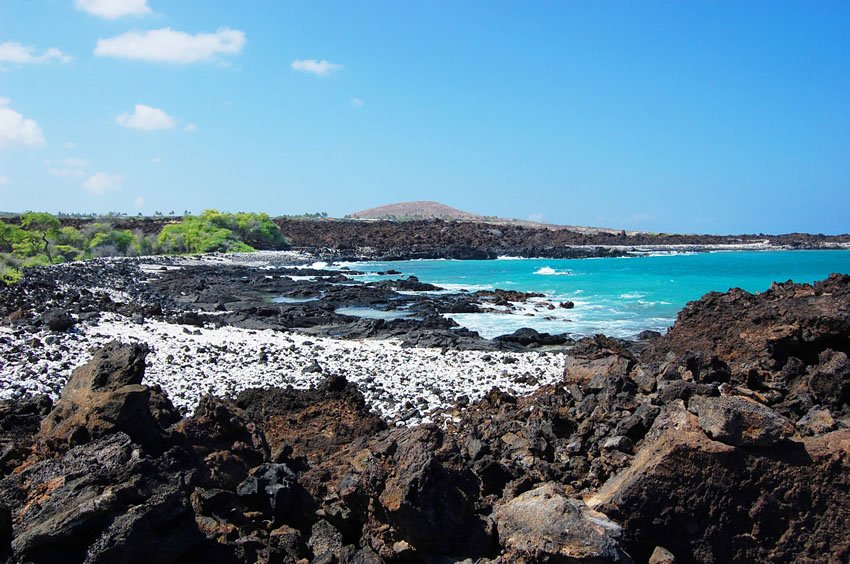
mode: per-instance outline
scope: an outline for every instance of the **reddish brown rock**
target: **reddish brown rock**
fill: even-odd
[[[148,350],[142,345],[124,345],[115,341],[96,351],[91,361],[73,371],[55,407],[42,422],[37,440],[51,448],[60,450],[117,432],[125,432],[137,443],[154,451],[162,448],[162,430],[151,414],[151,389],[141,384]]]
[[[839,431],[818,437],[777,445],[767,451],[740,448],[712,440],[703,431],[696,417],[680,405],[670,407],[659,417],[628,469],[611,479],[595,494],[587,498],[588,505],[623,523],[623,547],[637,560],[648,558],[656,545],[664,545],[680,558],[704,562],[797,560],[802,559],[845,561],[850,555],[850,538],[847,534],[847,525],[850,521],[850,430]]]

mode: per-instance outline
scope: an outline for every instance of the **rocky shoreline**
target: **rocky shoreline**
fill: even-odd
[[[850,249],[850,234],[832,235],[802,233],[725,235],[649,233],[549,225],[529,225],[507,221],[490,221],[426,219],[404,221],[336,219],[308,219],[280,217],[274,220],[293,248],[327,260],[372,260],[381,261],[423,259],[495,259],[501,256],[562,259],[567,258],[617,257],[658,252],[703,252],[713,250],[791,250]],[[109,218],[115,229],[125,229],[155,236],[165,226],[179,221],[182,217]],[[62,217],[63,225],[83,229],[97,220],[91,219]],[[254,248],[272,250],[257,241]],[[17,218],[8,218],[13,224]]]
[[[491,341],[443,323],[441,311],[531,299],[523,294],[440,294],[414,280],[352,285],[343,271],[296,268],[306,257],[278,253],[276,262],[257,256],[92,261],[30,271],[20,285],[2,288],[0,346],[6,388],[25,381],[0,404],[0,556],[12,562],[414,562],[847,561],[850,547],[850,276],[835,275],[813,285],[777,284],[763,294],[713,293],[687,305],[669,333],[629,342],[598,336],[573,342],[529,332]],[[413,319],[357,319],[336,312],[349,306],[412,314]]]
[[[818,235],[800,233],[777,235],[754,234],[732,235],[698,235],[630,232],[609,230],[581,230],[555,226],[536,227],[500,222],[425,220],[399,221],[305,220],[280,218],[275,221],[294,247],[335,260],[356,260],[364,258],[381,261],[420,259],[495,259],[502,256],[564,259],[568,258],[617,257],[656,252],[702,252],[713,249],[740,250],[815,249],[850,249],[850,235]]]
[[[489,341],[457,325],[442,314],[528,307],[543,310],[572,306],[570,302],[550,303],[539,295],[508,291],[448,292],[412,278],[365,283],[353,280],[353,270],[309,267],[315,257],[291,252],[270,252],[239,255],[132,259],[103,259],[30,270],[19,284],[1,288],[0,314],[9,322],[0,328],[0,399],[19,399],[39,393],[57,399],[69,375],[87,351],[116,338],[149,346],[148,381],[163,387],[183,413],[190,411],[205,393],[230,398],[250,386],[309,388],[326,376],[342,376],[360,385],[371,409],[391,421],[410,425],[428,421],[432,413],[461,401],[475,401],[494,386],[523,395],[560,377],[564,351],[574,342],[567,335],[552,335],[525,329]]]

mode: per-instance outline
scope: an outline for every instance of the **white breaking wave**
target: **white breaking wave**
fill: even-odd
[[[533,273],[536,275],[552,275],[559,276],[563,275],[568,276],[574,273],[570,270],[557,270],[547,266],[543,266]]]

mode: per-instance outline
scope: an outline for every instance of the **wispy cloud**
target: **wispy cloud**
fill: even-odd
[[[350,102],[351,106],[355,108],[360,108],[364,106],[364,102],[361,98],[355,97],[351,97]]]
[[[145,203],[145,198],[141,196],[137,196],[134,200],[133,204],[136,209],[140,209],[144,207]]]
[[[123,127],[149,131],[175,128],[175,122],[167,113],[160,109],[142,104],[137,104],[132,113],[123,113],[116,117],[116,122]]]
[[[6,98],[0,98],[0,149],[18,145],[28,147],[42,147],[46,145],[45,139],[41,129],[36,121],[26,118],[21,114],[9,108],[10,100]]]
[[[84,159],[70,157],[57,161],[46,161],[48,168],[48,173],[55,177],[66,178],[81,178],[86,176],[86,170],[90,163]]]
[[[184,131],[188,133],[193,133],[197,131],[197,125],[193,123],[189,123],[184,127]]]
[[[74,59],[57,48],[51,48],[42,50],[16,42],[9,41],[0,44],[0,64],[4,63],[11,64],[39,64],[48,63],[54,61],[62,63],[68,63]]]
[[[116,19],[128,16],[141,16],[153,13],[147,4],[148,0],[76,0],[75,3],[77,9],[105,19]]]
[[[343,65],[334,63],[324,60],[307,59],[303,60],[298,59],[291,63],[291,68],[299,72],[303,72],[313,74],[321,77],[328,76],[333,73],[342,69]]]
[[[185,64],[212,60],[218,55],[234,55],[241,51],[245,43],[245,34],[241,31],[223,27],[214,33],[200,33],[194,35],[168,28],[147,31],[131,31],[112,38],[98,40],[94,53],[97,56],[162,63]]]
[[[9,178],[6,176],[0,175],[0,187],[8,185],[10,182]]]
[[[84,189],[90,193],[97,196],[103,195],[110,191],[117,190],[123,182],[124,177],[120,175],[111,174],[103,172],[98,172],[87,178],[83,185]]]

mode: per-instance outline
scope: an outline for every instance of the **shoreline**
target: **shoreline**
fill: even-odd
[[[41,313],[0,326],[0,400],[45,393],[56,399],[73,367],[83,362],[88,350],[116,337],[149,344],[153,351],[149,358],[149,379],[163,386],[183,413],[192,410],[204,393],[231,398],[244,388],[286,386],[305,390],[328,376],[344,376],[359,386],[372,410],[389,420],[410,425],[429,421],[431,414],[462,402],[478,400],[494,386],[522,396],[556,380],[573,340],[536,332],[511,339],[511,335],[486,339],[457,325],[466,314],[511,314],[523,316],[552,307],[552,299],[513,291],[500,296],[489,290],[470,292],[438,290],[415,279],[368,282],[344,280],[358,271],[344,269],[313,254],[296,251],[259,251],[248,253],[98,259],[58,265],[34,271],[35,286],[47,284],[47,302],[38,304],[29,296],[24,305]],[[71,316],[74,328],[62,334],[51,331],[42,320],[49,310],[79,303],[83,294],[90,294],[92,303]],[[409,308],[422,318],[380,319],[354,318],[339,312],[373,307],[381,302],[388,316]],[[421,386],[418,380],[433,380],[436,374],[443,387],[439,393]],[[637,352],[649,341],[636,336],[631,342]],[[67,295],[65,306],[54,297],[56,293]],[[471,368],[476,378],[475,382],[463,373]],[[319,303],[318,297],[332,301],[330,307]],[[431,374],[422,367],[436,365]],[[184,382],[176,375],[189,374]]]
[[[68,318],[45,316],[46,328],[24,323],[13,326],[22,335],[48,335],[21,345],[46,357],[96,346],[69,365],[89,361],[75,370],[57,403],[44,396],[1,402],[0,515],[6,519],[5,548],[22,561],[47,561],[70,545],[107,560],[193,561],[374,562],[462,560],[489,563],[558,559],[568,550],[591,561],[650,561],[658,555],[712,561],[823,559],[847,560],[848,491],[843,480],[850,468],[850,348],[850,275],[835,275],[812,284],[779,283],[757,296],[739,290],[707,294],[684,310],[672,329],[636,354],[627,341],[598,336],[577,341],[568,356],[524,354],[524,360],[551,360],[551,382],[524,382],[532,392],[522,396],[495,388],[479,396],[489,383],[470,370],[481,351],[410,349],[424,366],[421,372],[402,371],[398,380],[420,396],[445,389],[434,376],[442,361],[458,365],[481,389],[430,417],[388,420],[370,413],[370,392],[386,398],[391,393],[362,386],[367,380],[387,382],[386,363],[402,346],[383,341],[321,340],[268,329],[188,326],[109,311],[93,316],[82,307],[78,327],[67,327]],[[205,378],[265,352],[266,361],[240,391],[205,387],[191,367],[200,359]],[[281,352],[316,383],[309,388],[251,387],[273,369]],[[173,366],[180,384],[204,396],[191,416],[181,413],[162,392],[162,367]],[[320,375],[311,362],[320,354],[355,360],[333,347],[345,345],[360,355],[362,373]],[[110,341],[130,334],[155,339],[154,347]],[[696,527],[682,516],[716,516],[717,527]],[[176,548],[169,559],[160,559],[159,545]],[[756,528],[748,515],[781,528]]]
[[[151,351],[147,358],[146,382],[164,388],[172,402],[185,414],[193,412],[204,395],[233,399],[242,390],[253,388],[279,388],[310,389],[329,377],[342,377],[358,386],[368,405],[378,415],[392,423],[411,425],[431,422],[433,413],[464,403],[478,401],[494,387],[521,397],[561,378],[565,353],[509,352],[403,347],[398,339],[362,340],[336,339],[268,329],[255,330],[232,327],[199,327],[192,329],[176,324],[153,320],[136,323],[117,314],[105,314],[96,322],[83,322],[70,331],[58,335],[47,327],[34,333],[16,334],[12,329],[0,326],[0,400],[17,400],[44,393],[56,401],[72,370],[89,360],[90,351],[116,339],[124,343],[145,343]],[[15,357],[14,351],[39,350],[37,358]]]

